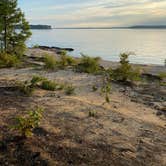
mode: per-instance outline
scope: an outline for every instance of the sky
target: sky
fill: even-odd
[[[32,24],[46,24],[51,25],[54,27],[112,27],[121,26],[144,25],[166,25],[166,0],[18,0],[18,4],[24,13],[28,21]]]

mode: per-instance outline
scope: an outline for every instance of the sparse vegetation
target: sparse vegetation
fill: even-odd
[[[72,66],[76,64],[76,60],[72,57],[66,54],[68,53],[66,51],[62,51],[60,55],[60,61],[58,61],[59,66],[60,68],[64,68],[68,66]]]
[[[17,84],[18,90],[22,93],[27,96],[31,96],[33,93],[35,89],[34,88],[30,82],[26,81],[24,82],[18,82]]]
[[[5,53],[0,53],[0,68],[5,67],[14,67],[18,66],[20,62],[19,58],[15,55],[11,55],[7,53],[3,52]]]
[[[65,87],[65,93],[66,95],[70,95],[74,94],[75,90],[75,87],[72,85],[68,85],[66,86]]]
[[[92,91],[94,92],[98,90],[98,87],[94,85],[92,87]]]
[[[109,97],[111,89],[111,83],[107,74],[107,73],[106,71],[103,75],[103,84],[101,89],[102,95],[103,93],[105,97],[105,101],[108,103],[110,103],[110,98]]]
[[[128,59],[130,54],[126,53],[122,53],[121,55],[120,53],[120,66],[116,69],[114,70],[110,68],[109,70],[110,74],[110,78],[114,80],[125,82],[128,81],[136,81],[140,80],[140,73],[139,69],[133,69],[132,65],[128,63],[130,62],[129,61]]]
[[[44,68],[48,70],[55,70],[57,67],[57,62],[56,58],[52,55],[46,54],[44,58],[44,62],[45,64]]]
[[[81,72],[90,73],[94,74],[99,72],[100,68],[99,62],[100,60],[100,58],[98,57],[93,58],[82,54],[82,59],[81,57],[80,61],[76,67],[76,71]]]
[[[52,81],[48,80],[44,80],[43,82],[42,80],[41,88],[45,90],[54,91],[57,89],[58,84]]]
[[[34,128],[38,127],[40,122],[42,118],[44,109],[39,107],[37,107],[33,110],[28,111],[28,114],[24,116],[18,116],[16,119],[16,125],[12,126],[12,129],[17,130],[20,135],[24,138],[26,138],[30,136],[32,136],[33,132],[32,134]]]
[[[93,110],[89,110],[89,117],[96,117],[97,115],[97,111]]]

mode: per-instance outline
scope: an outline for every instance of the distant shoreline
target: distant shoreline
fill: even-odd
[[[140,25],[136,26],[138,25],[134,26],[126,27],[55,27],[51,29],[166,29],[166,25],[152,26],[148,26]]]

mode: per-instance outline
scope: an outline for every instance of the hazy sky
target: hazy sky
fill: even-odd
[[[18,0],[20,6],[25,13],[27,18],[31,24],[49,24],[55,27],[93,27],[124,26],[145,24],[148,25],[166,25],[166,0]]]

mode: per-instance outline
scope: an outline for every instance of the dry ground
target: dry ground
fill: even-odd
[[[164,113],[157,116],[158,111],[151,100],[153,96],[155,101],[155,94],[151,95],[147,88],[145,93],[138,91],[134,90],[130,87],[124,86],[116,83],[112,83],[112,90],[110,96],[111,101],[110,104],[104,103],[104,98],[101,94],[99,89],[95,92],[92,91],[92,85],[101,86],[101,77],[80,73],[76,73],[69,69],[55,72],[47,72],[31,68],[26,68],[22,69],[0,69],[0,130],[0,165],[5,166],[23,166],[43,166],[47,165],[54,166],[139,166],[166,166],[166,118]],[[29,79],[35,74],[39,74],[50,79],[63,83],[71,83],[76,87],[75,94],[68,96],[62,91],[50,92],[38,89],[35,92],[32,97],[21,96],[18,92],[6,87],[13,86],[16,81],[21,81]],[[13,124],[14,119],[17,115],[25,113],[27,109],[32,108],[37,105],[41,106],[45,108],[44,116],[39,128],[35,129],[33,137],[23,141],[18,139],[17,133],[10,131],[9,126]],[[158,100],[157,103],[165,107],[165,89],[157,86],[155,90],[160,97],[162,96],[162,100]],[[96,111],[95,117],[89,117],[89,111]],[[139,97],[139,100],[133,100],[133,96]],[[147,98],[140,98],[142,96]],[[149,96],[147,97],[147,91]]]

